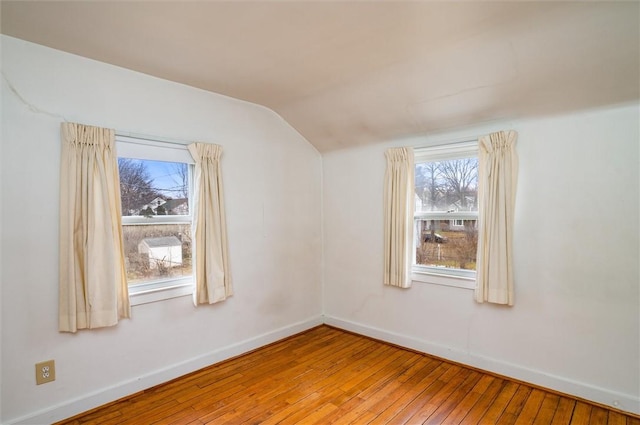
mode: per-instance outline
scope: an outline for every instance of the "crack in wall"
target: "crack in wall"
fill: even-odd
[[[0,71],[2,77],[10,91],[24,106],[26,106],[29,111],[37,114],[41,114],[49,116],[57,119],[61,119],[65,122],[69,122],[64,116],[41,109],[25,99],[10,80],[9,80],[4,71]]]

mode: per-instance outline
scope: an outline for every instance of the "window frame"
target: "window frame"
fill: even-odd
[[[188,150],[186,143],[168,141],[152,138],[116,134],[116,148],[117,158],[127,158],[143,160],[160,161],[178,163],[186,163],[189,171],[189,194],[188,199],[189,215],[165,215],[149,217],[139,216],[121,216],[121,226],[141,225],[188,224],[193,225],[194,215],[193,193],[194,189],[193,180],[195,162]],[[195,290],[195,250],[192,250],[192,275],[178,278],[158,280],[131,285],[127,283],[128,287],[130,304],[132,306],[165,300],[173,298],[192,295]]]
[[[459,211],[443,213],[439,212],[416,212],[414,207],[413,221],[414,225],[412,248],[412,281],[468,289],[476,289],[476,270],[469,270],[428,266],[416,264],[417,235],[416,226],[417,220],[474,220],[478,221],[478,211]],[[433,146],[414,148],[414,167],[421,163],[478,157],[479,151],[477,139],[460,142],[456,142]]]

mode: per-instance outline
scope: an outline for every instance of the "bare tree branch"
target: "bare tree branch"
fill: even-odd
[[[122,211],[123,215],[130,215],[135,214],[137,210],[160,194],[152,187],[152,180],[146,167],[143,161],[127,158],[119,158],[118,162],[120,181],[120,186],[122,205]]]

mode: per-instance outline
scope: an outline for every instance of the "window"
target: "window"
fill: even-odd
[[[466,142],[449,145],[418,149],[415,150],[414,262],[413,271],[413,280],[472,288],[474,288],[477,244],[478,195],[478,153],[477,142]]]
[[[122,219],[126,273],[132,305],[185,295],[193,293],[192,206],[191,199],[193,161],[185,145],[116,136],[122,209]]]

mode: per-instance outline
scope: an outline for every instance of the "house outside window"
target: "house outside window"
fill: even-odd
[[[191,202],[193,161],[185,145],[120,136],[116,136],[120,182],[125,263],[131,303],[133,305],[191,294],[193,290],[193,274],[192,207]]]
[[[471,288],[475,287],[475,275],[477,244],[478,194],[478,148],[477,141],[415,149],[415,187],[413,280],[462,287]]]

